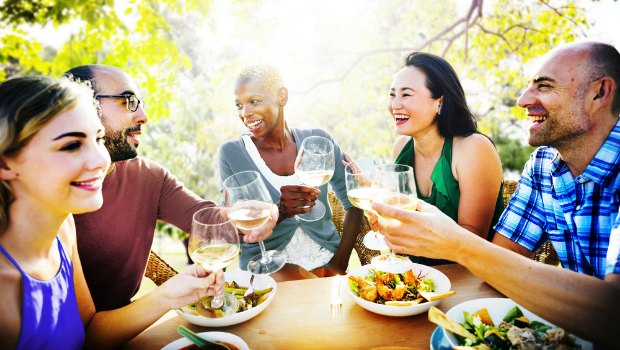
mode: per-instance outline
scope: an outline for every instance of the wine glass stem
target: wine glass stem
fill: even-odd
[[[258,242],[261,252],[261,258],[260,262],[263,264],[267,264],[271,262],[271,256],[267,253],[266,249],[262,240]]]
[[[222,291],[216,292],[216,293],[211,301],[211,308],[216,309],[218,309],[222,307],[224,303],[224,294],[223,289]]]

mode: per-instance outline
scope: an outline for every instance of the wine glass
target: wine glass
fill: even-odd
[[[377,202],[397,207],[406,210],[414,210],[417,208],[418,200],[413,172],[413,168],[411,166],[399,164],[383,164],[377,167],[373,183],[376,189],[372,194],[370,198],[372,202]],[[388,272],[401,273],[411,269],[413,263],[406,257],[398,256],[388,247],[390,253],[373,258],[372,265],[379,270]],[[383,235],[375,234],[380,239],[384,239]]]
[[[224,180],[223,185],[225,192],[225,199],[226,205],[231,207],[228,216],[233,223],[240,229],[247,230],[257,229],[271,219],[271,214],[272,200],[259,172],[253,171],[244,171],[232,175]],[[285,252],[276,250],[271,250],[267,251],[262,240],[258,242],[261,252],[252,258],[248,263],[247,269],[253,274],[271,274],[281,269],[286,262],[287,256]]]
[[[371,195],[379,189],[374,186],[373,181],[376,171],[376,161],[371,158],[361,158],[353,161],[345,167],[345,179],[348,197],[350,202],[356,207],[366,211],[371,210]],[[379,250],[389,249],[381,235],[373,231],[369,231],[364,237],[364,245],[370,249]]]
[[[238,232],[237,228],[224,216],[213,212],[210,208],[198,210],[193,216],[191,231],[188,243],[188,252],[193,261],[207,271],[212,272],[226,267],[235,260],[239,253],[240,248]],[[225,314],[230,314],[236,312],[238,302],[234,295],[226,293],[220,292],[210,299],[210,305],[204,305],[204,300],[198,300],[196,303],[197,308],[206,307],[212,309],[220,309]]]
[[[323,137],[317,136],[310,136],[303,140],[295,161],[295,173],[298,178],[303,184],[308,186],[317,187],[327,183],[333,175],[335,167],[334,145],[331,141]],[[305,221],[316,221],[321,219],[326,214],[325,206],[321,201],[317,199],[314,206],[310,212],[296,215],[298,218]]]

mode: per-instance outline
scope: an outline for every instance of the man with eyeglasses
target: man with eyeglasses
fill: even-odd
[[[152,161],[138,156],[137,150],[143,125],[149,121],[136,84],[131,77],[118,68],[104,65],[86,65],[70,69],[65,75],[83,81],[89,81],[99,102],[100,117],[105,128],[105,144],[113,161],[103,184],[104,205],[98,211],[74,216],[78,235],[78,249],[87,283],[98,311],[114,309],[127,305],[140,287],[152,244],[157,220],[171,223],[185,232],[190,232],[192,217],[197,210],[204,208],[213,208],[214,215],[220,212],[213,202],[201,198],[189,190],[166,169]],[[274,205],[273,223],[244,236],[246,241],[256,241],[267,237],[277,221],[277,210]]]

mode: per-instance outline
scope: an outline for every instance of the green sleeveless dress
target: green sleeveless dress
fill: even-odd
[[[454,178],[451,168],[453,138],[446,138],[443,145],[441,154],[432,172],[431,176],[432,186],[430,196],[426,197],[418,192],[418,198],[426,202],[435,206],[451,218],[456,222],[458,219],[458,206],[460,198],[460,193],[458,181]],[[396,159],[394,163],[413,166],[415,161],[413,139],[411,139],[402,150]],[[494,234],[493,226],[496,224],[504,208],[501,188],[500,187],[491,225],[488,232],[487,240],[491,240]],[[438,265],[452,262],[447,260],[440,260],[421,257],[410,256],[412,261],[426,265]],[[417,186],[417,177],[416,179],[416,188]]]

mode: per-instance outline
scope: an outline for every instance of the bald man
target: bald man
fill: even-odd
[[[518,101],[519,106],[526,109],[530,121],[529,144],[539,146],[525,166],[518,188],[495,228],[494,245],[468,233],[432,206],[420,203],[420,212],[407,212],[379,204],[373,204],[374,210],[399,220],[387,220],[371,214],[370,224],[385,234],[391,248],[398,252],[456,261],[526,308],[580,336],[610,348],[620,348],[620,338],[616,333],[620,328],[620,155],[620,90],[620,55],[614,47],[603,43],[585,42],[561,46],[545,55]],[[528,259],[547,239],[551,239],[564,269],[538,263]]]

